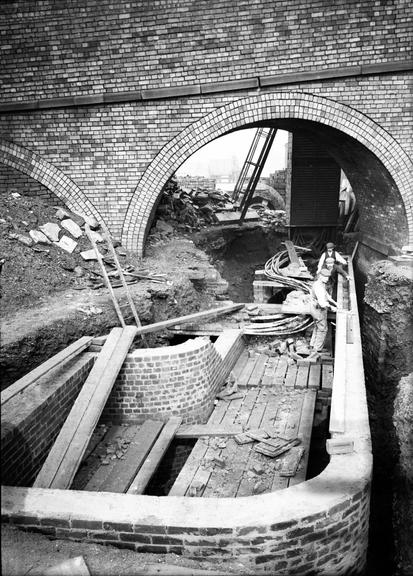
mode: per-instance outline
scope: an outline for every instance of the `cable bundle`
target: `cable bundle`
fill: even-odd
[[[313,324],[313,317],[303,314],[294,315],[286,314],[275,314],[271,316],[256,316],[251,319],[251,324],[245,325],[244,330],[244,334],[255,335],[265,335],[284,336],[305,330]],[[283,275],[280,269],[289,262],[288,250],[285,250],[277,254],[266,262],[264,270],[266,276],[270,279],[285,287],[294,290],[299,290],[308,294],[310,293],[310,281],[302,280]],[[295,246],[297,253],[307,251]]]

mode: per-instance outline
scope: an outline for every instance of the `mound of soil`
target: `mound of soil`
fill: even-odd
[[[22,236],[30,239],[29,232],[48,222],[61,225],[60,219],[56,215],[58,209],[43,199],[3,193],[0,197],[0,209],[3,216],[0,220],[0,260],[4,260],[1,273],[1,306],[2,310],[0,367],[2,371],[2,389],[16,380],[81,336],[107,334],[111,328],[119,323],[108,289],[103,283],[98,262],[82,260],[81,252],[92,248],[84,233],[77,241],[78,245],[71,255],[54,244],[37,244],[27,245],[18,240]],[[196,248],[190,237],[169,227],[165,231],[156,225],[148,239],[145,258],[141,259],[131,252],[127,251],[115,240],[116,250],[122,267],[147,275],[128,286],[141,321],[145,324],[183,315],[216,305],[215,296],[202,283],[190,281],[212,267],[205,253]],[[127,297],[123,288],[119,287],[113,289],[121,306],[127,305]],[[155,334],[149,338],[149,345],[162,345],[163,334]],[[123,308],[126,323],[134,323],[130,307]],[[109,254],[106,244],[102,242],[98,247],[103,256]],[[70,235],[65,229],[58,234]],[[157,280],[150,280],[153,275]]]

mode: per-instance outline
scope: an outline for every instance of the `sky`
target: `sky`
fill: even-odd
[[[223,136],[209,143],[195,153],[178,169],[177,174],[179,176],[189,175],[194,176],[204,176],[208,177],[217,173],[222,174],[229,173],[234,170],[240,171],[246,158],[255,134],[256,129],[244,129]],[[286,146],[289,132],[278,130],[266,163],[263,171],[261,175],[265,177],[276,170],[282,169],[286,167]]]

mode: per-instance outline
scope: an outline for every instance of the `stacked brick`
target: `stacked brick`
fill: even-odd
[[[2,102],[59,97],[76,97],[79,103],[87,104],[89,95],[100,95],[104,92],[107,99],[120,90],[149,92],[156,88],[191,86],[194,93],[201,81],[212,91],[215,83],[286,74],[344,66],[370,65],[403,60],[411,54],[410,29],[411,9],[407,3],[394,0],[379,2],[368,0],[333,6],[329,0],[286,1],[258,0],[215,0],[208,2],[185,0],[134,4],[127,1],[104,0],[100,2],[76,0],[68,7],[59,3],[44,2],[33,7],[33,2],[4,3],[0,31],[2,38]]]
[[[1,413],[2,422],[1,437],[2,465],[2,485],[30,486],[44,461],[68,414],[94,362],[94,354],[86,353],[74,361],[63,371],[56,369],[26,389],[23,394],[19,394],[9,400],[2,406]]]
[[[219,339],[215,345],[207,338],[198,338],[189,340],[183,344],[161,349],[139,349],[128,355],[108,400],[102,416],[103,420],[115,422],[141,422],[148,418],[166,419],[173,415],[181,415],[185,423],[197,423],[204,422],[212,410],[216,393],[235,363],[243,345],[241,333],[237,331],[231,331],[231,335],[224,335],[220,338],[230,342],[224,356],[217,353],[216,345],[221,346]]]
[[[122,238],[129,248],[142,251],[154,207],[165,182],[190,155],[210,141],[232,129],[242,128],[252,121],[299,118],[336,129],[346,135],[346,151],[341,147],[343,134],[328,134],[339,164],[349,173],[361,209],[362,223],[369,233],[397,247],[406,243],[407,226],[413,239],[413,220],[409,170],[413,151],[410,128],[413,121],[411,105],[411,5],[405,2],[368,0],[332,8],[329,0],[287,1],[257,0],[253,3],[230,0],[201,3],[184,0],[178,2],[154,2],[144,8],[123,1],[103,0],[98,5],[92,1],[62,9],[59,3],[4,5],[0,28],[2,40],[2,92],[0,96],[0,135],[8,145],[0,153],[0,183],[8,176],[2,172],[2,163],[24,172],[50,189],[74,211],[89,213],[107,222],[113,234]],[[350,146],[358,140],[377,157],[366,164]],[[305,95],[319,96],[316,107],[309,106]],[[225,111],[219,118],[208,115],[218,108]],[[274,96],[259,100],[256,94]],[[277,110],[276,105],[282,98],[283,106]],[[378,175],[372,183],[370,178],[377,170]],[[238,102],[249,95],[256,98]]]
[[[276,521],[277,510],[292,505],[295,497],[317,501],[316,495],[326,481],[333,482],[333,478],[323,479],[301,494],[293,494],[295,489],[253,498],[247,498],[251,510],[249,523],[239,526],[237,510],[242,508],[239,500],[231,499],[226,507],[215,499],[207,499],[203,512],[215,509],[225,514],[225,521],[206,522],[200,513],[197,518],[193,510],[188,514],[189,503],[178,512],[173,498],[137,497],[98,493],[69,493],[54,508],[56,514],[48,516],[48,506],[34,514],[30,501],[31,515],[12,501],[11,489],[3,488],[3,497],[7,503],[3,510],[3,520],[28,530],[42,533],[52,537],[110,545],[139,552],[182,554],[192,559],[236,560],[250,566],[254,573],[275,573],[281,576],[305,576],[316,571],[321,574],[362,574],[365,566],[368,531],[369,490],[367,483],[362,490],[356,481],[347,494],[343,488],[347,483],[337,467],[334,473],[340,473],[341,483],[335,490],[334,504],[329,505],[330,495],[325,500],[325,507],[314,505],[314,513],[306,514],[304,504],[302,515],[292,515],[290,520]],[[152,523],[143,521],[142,499],[146,499],[153,508]],[[170,520],[158,520],[159,510],[170,506],[169,516],[179,517],[179,522]],[[272,511],[275,521],[266,524],[261,511],[263,506]],[[23,500],[29,494],[23,489],[14,488],[14,498]],[[46,497],[36,490],[37,506]],[[107,507],[117,511],[117,519],[111,519]],[[195,507],[199,499],[192,499]],[[91,515],[92,505],[96,512]],[[83,514],[74,511],[83,509]]]

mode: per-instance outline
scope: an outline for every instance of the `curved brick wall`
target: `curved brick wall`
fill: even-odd
[[[180,345],[154,349],[139,349],[127,355],[122,369],[107,402],[102,418],[113,422],[120,421],[133,421],[140,422],[149,418],[167,418],[173,415],[183,416],[183,423],[204,423],[212,411],[216,393],[244,347],[241,332],[237,330],[227,330],[213,345],[208,337],[190,339]],[[223,347],[227,348],[224,354],[219,354]]]

